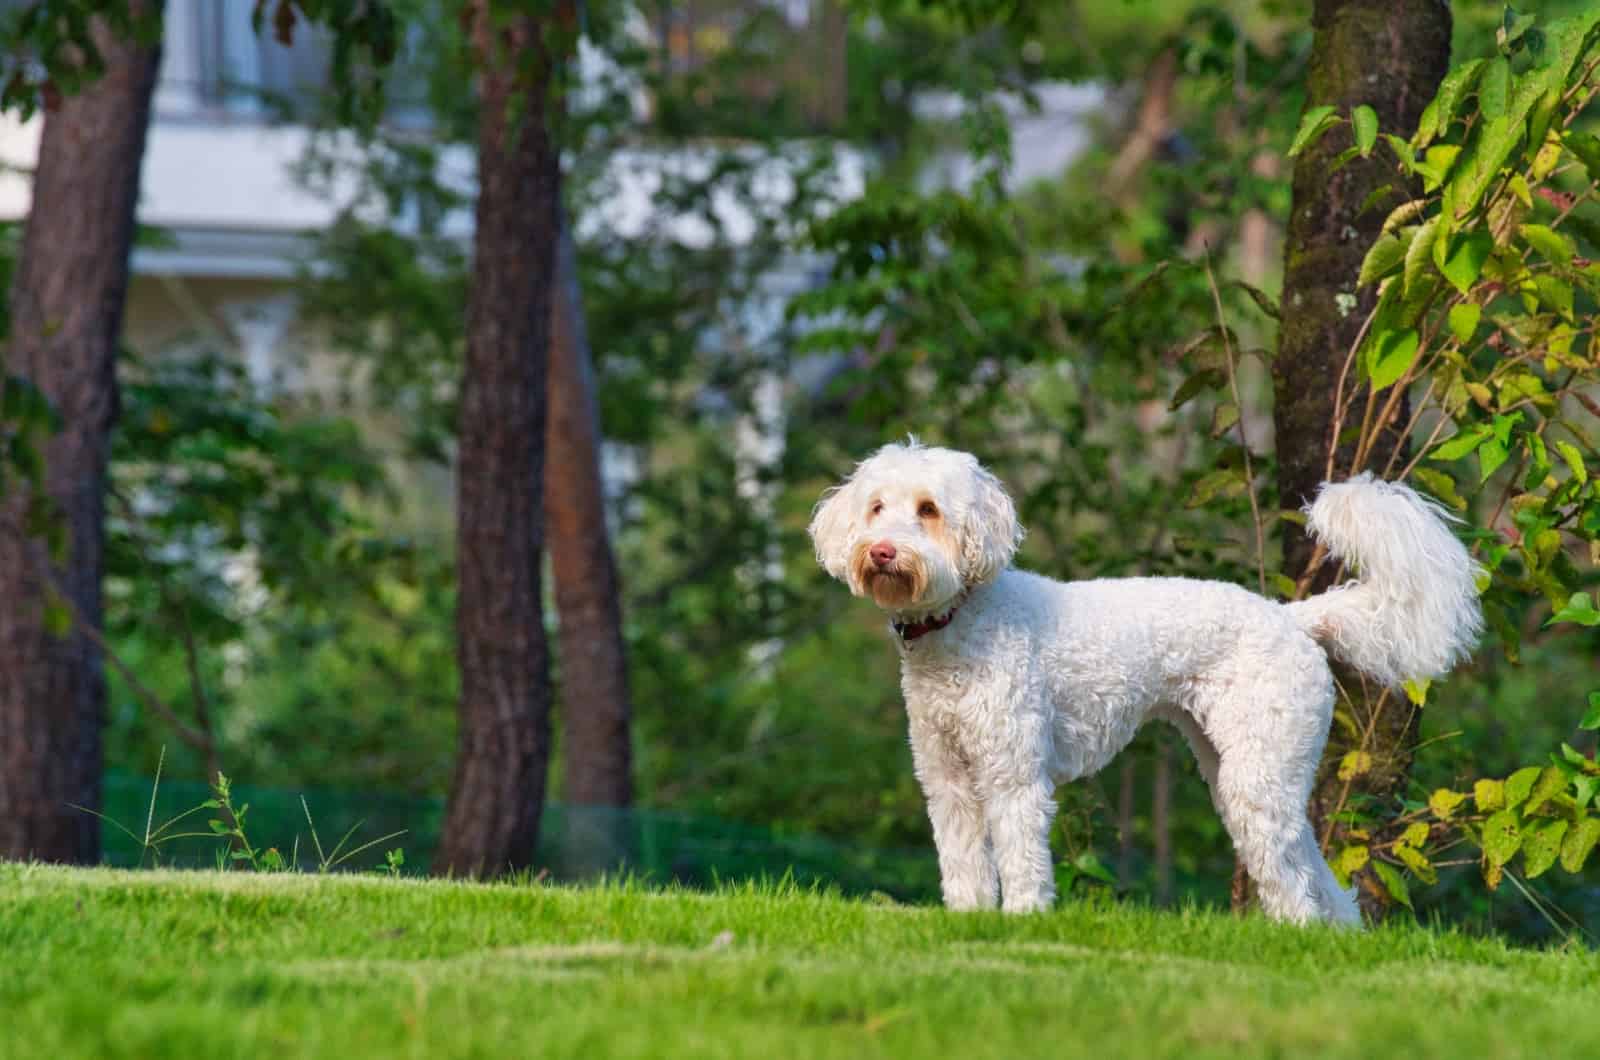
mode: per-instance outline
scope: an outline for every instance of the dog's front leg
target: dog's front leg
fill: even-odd
[[[970,766],[941,732],[912,725],[912,745],[916,774],[924,791],[939,858],[943,897],[947,908],[954,910],[990,909],[997,904],[998,877],[991,852],[987,821]]]
[[[1003,909],[1007,912],[1034,912],[1048,909],[1053,904],[1055,889],[1049,834],[1056,810],[1052,784],[1042,778],[1032,782],[998,785],[988,793],[985,808],[1003,895]]]

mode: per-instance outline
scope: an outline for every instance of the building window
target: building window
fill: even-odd
[[[330,51],[326,33],[303,22],[296,27],[293,44],[286,46],[277,40],[268,25],[258,37],[252,26],[253,0],[167,0],[163,62],[155,105],[159,116],[232,114],[244,117],[303,113],[311,107],[328,82]]]

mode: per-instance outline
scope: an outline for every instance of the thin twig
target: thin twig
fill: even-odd
[[[1361,346],[1377,315],[1378,309],[1376,304],[1362,324],[1348,351],[1335,385],[1335,406],[1330,443],[1323,481],[1333,481],[1338,439],[1349,407],[1344,400],[1344,390],[1350,369]]]
[[[1230,389],[1238,416],[1236,425],[1243,453],[1244,467],[1247,480],[1247,493],[1252,514],[1256,546],[1256,559],[1259,592],[1266,596],[1264,527],[1256,495],[1252,456],[1245,428],[1244,408],[1239,391],[1235,363],[1208,247],[1204,251],[1205,270],[1212,295],[1225,354]]]

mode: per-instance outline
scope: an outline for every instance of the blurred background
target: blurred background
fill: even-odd
[[[551,594],[555,740],[535,868],[565,879],[620,865],[659,884],[782,875],[912,902],[937,898],[937,864],[906,741],[895,659],[880,616],[818,571],[803,530],[817,496],[875,446],[907,434],[974,450],[1010,484],[1029,531],[1019,563],[1059,578],[1171,573],[1255,583],[1249,504],[1240,493],[1190,504],[1230,429],[1206,402],[1171,407],[1185,370],[1176,351],[1217,319],[1204,273],[1155,268],[1210,257],[1241,349],[1273,349],[1278,325],[1250,292],[1280,289],[1292,164],[1285,155],[1302,111],[1312,35],[1310,2],[1060,1],[975,33],[939,5],[845,5],[829,0],[701,0],[583,12],[560,156],[600,435],[595,441],[626,658],[624,784],[604,806],[574,795],[564,716],[587,708],[560,679],[571,663]],[[142,822],[159,761],[161,813],[205,799],[208,768],[223,767],[266,843],[307,844],[302,795],[323,834],[405,832],[352,865],[402,846],[408,871],[430,865],[457,752],[453,459],[473,226],[475,105],[456,4],[396,0],[402,31],[377,112],[355,121],[338,106],[331,35],[308,22],[286,42],[252,25],[253,0],[167,0],[125,315],[121,410],[111,457],[104,619],[107,643],[152,694],[211,733],[210,750],[183,738],[114,667],[108,678],[105,815]],[[1227,902],[1233,853],[1184,745],[1157,725],[1098,777],[1063,790],[1055,846],[1067,890],[1162,904]],[[1565,740],[1593,755],[1594,735],[1572,729],[1598,646],[1592,636],[1545,637],[1534,617],[1510,653],[1498,639],[1429,698],[1410,793],[1524,765]],[[1537,938],[1548,925],[1515,893],[1487,893],[1468,866],[1417,897],[1424,913]],[[29,207],[41,116],[0,126],[0,210],[11,258]],[[1261,359],[1242,359],[1238,415],[1258,449],[1272,450],[1271,381]],[[1501,5],[1462,0],[1454,5],[1454,62],[1492,49]],[[1547,884],[1550,899],[1593,926],[1600,906],[1592,878]],[[136,861],[138,846],[107,827],[105,858]],[[1528,5],[1553,18],[1584,0]]]

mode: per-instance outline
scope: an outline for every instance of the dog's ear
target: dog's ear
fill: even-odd
[[[999,479],[974,460],[972,473],[973,495],[960,525],[961,574],[965,585],[975,585],[990,581],[1010,565],[1024,532],[1020,526],[1013,502]]]
[[[816,506],[808,531],[812,539],[817,560],[832,577],[842,580],[847,578],[850,545],[858,533],[860,512],[858,476],[853,475],[841,484],[827,491]]]

